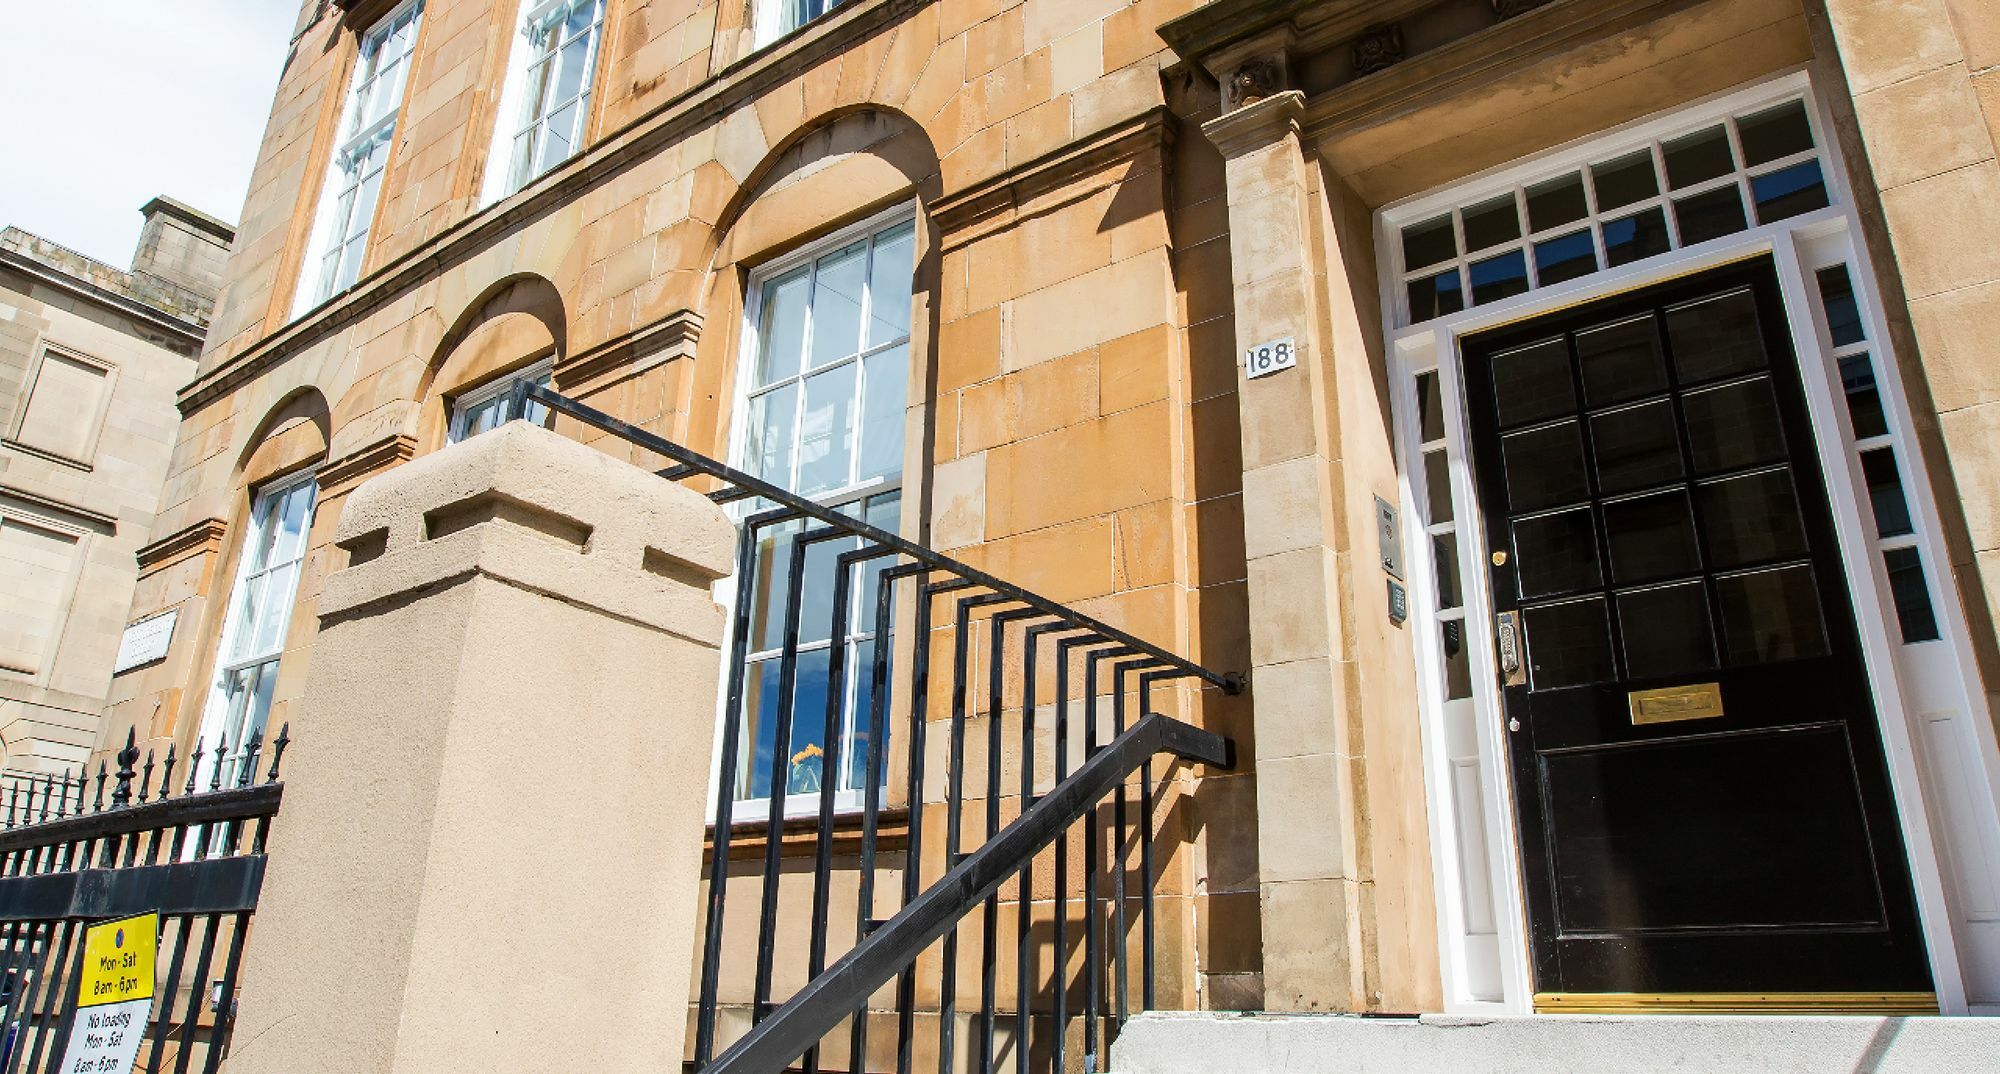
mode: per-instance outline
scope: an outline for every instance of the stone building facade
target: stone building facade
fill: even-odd
[[[148,202],[141,240],[129,270],[106,265],[15,227],[0,232],[0,751],[0,772],[15,775],[67,774],[91,755],[138,572],[133,558],[153,526],[178,421],[173,394],[193,372],[232,232],[228,226],[169,198]]]
[[[368,477],[490,427],[507,384],[525,377],[708,455],[771,476],[1251,683],[1245,696],[1186,690],[1179,711],[1235,740],[1236,768],[1184,781],[1163,897],[1164,1006],[1211,1010],[1528,1012],[1538,1010],[2000,1010],[2000,754],[1995,748],[1993,407],[2000,381],[1983,344],[2000,318],[2000,18],[1974,0],[1216,0],[854,0],[834,6],[707,0],[319,0],[303,8],[206,348],[179,398],[183,420],[133,612],[181,616],[165,661],[118,676],[104,742],[210,749],[313,714],[296,709],[343,499]],[[729,776],[713,792],[767,800],[774,788]]]

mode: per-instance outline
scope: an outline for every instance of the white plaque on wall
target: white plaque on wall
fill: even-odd
[[[178,614],[177,609],[129,625],[123,633],[114,666],[114,674],[163,659],[167,652]]]

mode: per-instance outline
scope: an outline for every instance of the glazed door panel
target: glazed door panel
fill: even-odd
[[[1537,993],[1706,993],[1927,992],[1931,983],[1855,620],[1773,269],[1762,258],[1466,339],[1463,355],[1473,465],[1485,520],[1503,663],[1516,667],[1503,683]]]

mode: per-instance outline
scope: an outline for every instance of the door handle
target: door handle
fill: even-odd
[[[1496,640],[1503,687],[1523,685],[1526,680],[1523,651],[1524,641],[1518,612],[1508,611],[1496,615]]]

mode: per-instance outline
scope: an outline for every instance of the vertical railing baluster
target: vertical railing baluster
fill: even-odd
[[[778,706],[772,734],[768,795],[769,801],[751,1023],[761,1022],[771,1006],[780,891],[782,836],[787,790],[786,767],[790,758],[794,714],[805,561],[810,541],[837,530],[801,530],[791,536],[779,661]]]
[[[876,856],[882,785],[886,782],[889,670],[893,638],[890,626],[896,582],[903,576],[917,576],[920,584],[924,569],[916,565],[891,566],[878,573],[871,647],[868,755],[864,774],[862,836],[859,865],[855,943],[860,944],[871,930],[874,917]],[[862,998],[861,1008],[850,1029],[850,1070],[865,1072],[871,995]],[[913,812],[921,804],[913,802],[909,804]],[[906,872],[912,867],[906,859]]]
[[[903,907],[910,906],[922,889],[921,873],[923,834],[924,796],[927,758],[929,662],[932,639],[932,601],[938,596],[968,588],[970,583],[957,577],[938,583],[920,585],[915,614],[912,671],[908,795],[910,813],[908,846],[905,856]],[[897,1074],[910,1074],[913,1060],[916,962],[913,958],[898,981],[898,1021]]]
[[[213,959],[219,915],[210,913],[205,918],[201,948],[195,964],[194,974],[189,983],[189,997],[188,1010],[182,1022],[177,1060],[175,1066],[176,1074],[187,1074],[191,1062],[194,1032],[200,1022],[200,1008],[210,979],[209,972]]]
[[[952,697],[947,780],[944,870],[955,868],[961,857],[964,793],[966,701],[969,683],[967,666],[970,654],[971,613],[979,608],[1009,600],[993,592],[959,598],[954,619]],[[943,938],[940,997],[939,1074],[953,1074],[955,1067],[958,927],[954,926]]]
[[[250,918],[249,912],[234,915],[224,973],[220,987],[220,1009],[216,1011],[204,1065],[204,1074],[217,1074],[220,1062],[224,1059],[235,1007],[236,982]],[[199,1010],[198,1001],[194,1009]]]
[[[694,1062],[697,1069],[707,1065],[714,1053],[729,850],[736,790],[734,783],[740,763],[740,738],[750,630],[755,595],[757,534],[765,528],[797,516],[795,511],[781,510],[757,514],[744,521],[739,530],[730,656],[726,668],[727,682],[716,783],[716,808],[704,930],[704,952],[697,1012],[697,1030]]]
[[[986,802],[984,840],[990,842],[999,830],[1002,789],[1002,775],[1005,651],[1008,625],[1041,616],[1033,609],[1011,609],[989,616],[990,637],[987,712],[987,772],[984,790]],[[997,953],[999,899],[997,890],[985,900],[981,925],[981,1030],[979,1071],[983,1074],[992,1074],[997,1026]],[[1017,911],[1025,912],[1026,902],[1017,900]]]

